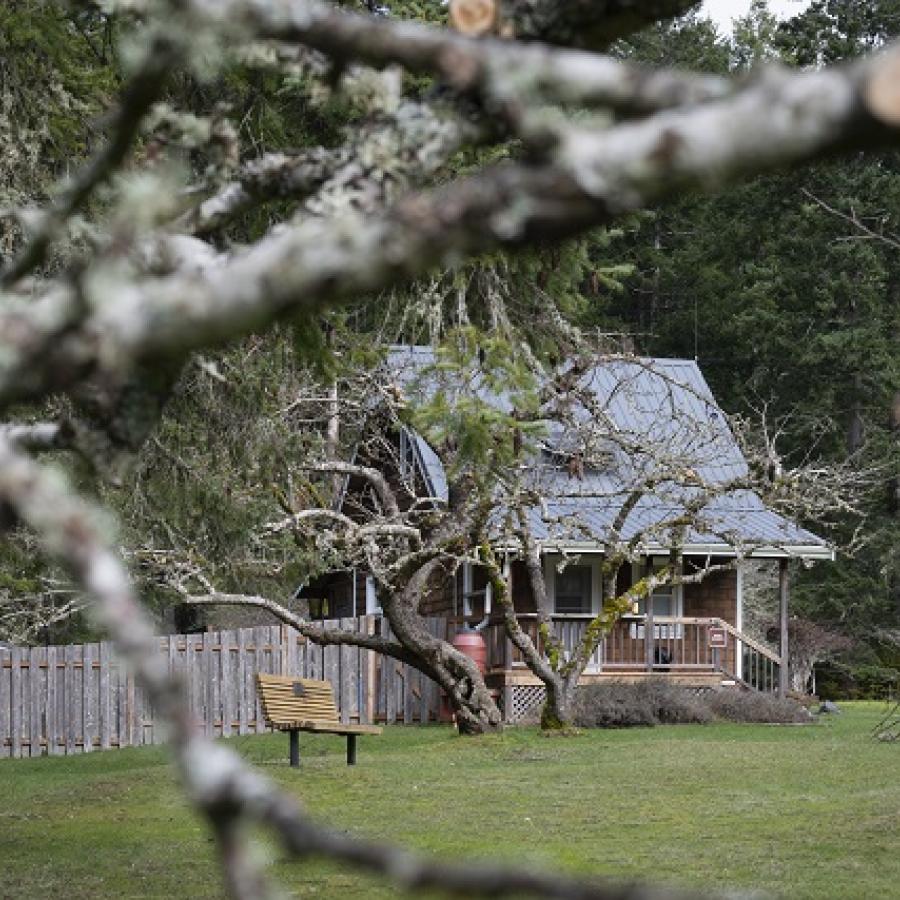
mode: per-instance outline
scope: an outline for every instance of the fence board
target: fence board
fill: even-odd
[[[64,649],[64,670],[63,723],[66,755],[70,755],[76,752],[76,743],[80,735],[80,693],[76,675],[75,660],[80,653],[81,647],[68,645]]]
[[[249,733],[250,710],[249,705],[252,694],[247,685],[247,651],[248,635],[247,629],[240,629],[238,635],[238,656],[237,663],[238,695],[237,699],[238,705],[238,734],[245,734]]]
[[[116,728],[117,746],[122,747],[128,746],[127,741],[127,677],[125,667],[122,662],[117,660],[114,673],[115,681],[116,713]]]
[[[253,632],[254,656],[255,672],[271,672],[270,668],[266,667],[264,647],[268,629],[264,627],[254,627]],[[254,730],[258,733],[266,731],[257,691],[255,689],[252,693]]]
[[[91,752],[93,748],[95,721],[94,713],[95,709],[94,676],[93,663],[96,645],[92,644],[85,644],[82,649],[82,703],[83,717],[81,738],[84,752]]]
[[[46,649],[46,661],[45,712],[44,726],[46,739],[46,751],[48,755],[54,755],[58,752],[57,741],[57,700],[56,693],[57,671],[56,647],[49,645]],[[3,733],[2,725],[0,725],[0,737]]]
[[[385,722],[388,724],[395,724],[397,711],[396,660],[390,657],[382,657],[381,662],[385,692]]]
[[[282,627],[282,641],[285,649],[284,664],[284,674],[294,676],[299,676],[298,665],[298,644],[297,640],[298,634],[292,627],[286,625]]]
[[[214,663],[212,649],[212,640],[213,636],[211,632],[205,632],[202,638],[202,661],[201,670],[202,686],[201,697],[202,707],[201,720],[204,724],[207,736],[213,736],[216,716],[215,701],[215,687],[216,683]]]
[[[127,746],[137,746],[138,733],[135,726],[137,717],[136,703],[137,699],[135,682],[132,673],[127,669],[125,669],[125,688],[126,698],[125,702],[126,714],[125,730]]]
[[[413,724],[414,706],[416,696],[419,692],[417,679],[418,671],[405,664],[402,671],[403,679],[403,720],[404,724],[409,725]]]
[[[111,657],[111,648],[109,642],[102,642],[99,646],[99,716],[99,743],[101,749],[109,749],[111,745],[112,724],[111,719],[111,708],[112,710],[110,683]]]
[[[33,647],[29,649],[27,691],[28,713],[28,725],[29,755],[33,757],[41,755],[42,723],[42,704],[43,694],[41,681],[43,676],[41,665],[41,657],[46,658],[46,648]]]
[[[219,634],[220,658],[221,700],[221,727],[218,733],[224,736],[231,736],[232,728],[234,701],[234,683],[232,674],[231,647],[231,633],[223,631]]]
[[[360,680],[358,693],[360,717],[360,721],[365,724],[374,724],[374,700],[376,688],[375,674],[375,653],[367,650],[360,653]],[[374,618],[370,615],[366,615],[362,621],[367,636],[373,634],[374,624]]]
[[[349,645],[341,645],[337,648],[339,653],[339,677],[335,687],[336,700],[342,723],[348,723],[351,718],[351,696],[353,692],[353,683],[357,674],[354,669],[352,652],[353,648]],[[350,618],[340,618],[340,630],[351,630],[358,620]]]
[[[340,702],[340,666],[341,660],[340,647],[336,645],[329,645],[324,648],[324,673],[323,680],[330,682],[333,686],[336,704]]]
[[[10,729],[11,695],[10,676],[11,670],[9,650],[0,649],[0,758],[9,757],[11,753],[11,733]]]
[[[21,650],[14,647],[11,652],[10,665],[10,701],[11,707],[10,720],[11,756],[16,757],[21,756],[22,718],[22,701],[20,660]]]

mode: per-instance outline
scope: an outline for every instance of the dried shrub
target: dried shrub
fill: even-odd
[[[811,714],[803,705],[792,699],[781,699],[773,695],[751,691],[727,690],[709,691],[707,704],[714,717],[734,722],[787,724],[798,723],[808,723],[811,719]]]
[[[781,724],[809,722],[812,717],[802,705],[792,700],[782,700],[772,695],[734,689],[707,690],[699,692],[660,680],[649,680],[634,684],[614,682],[584,686],[577,691],[575,706],[575,722],[579,727],[600,728],[648,727],[660,724],[706,724],[716,720],[753,723],[772,723]]]
[[[702,724],[711,721],[713,717],[696,694],[660,679],[634,684],[616,682],[586,686],[580,689],[576,696],[575,722],[582,727],[602,727],[609,728],[647,726],[662,724]]]

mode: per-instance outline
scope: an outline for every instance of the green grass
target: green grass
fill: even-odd
[[[868,733],[882,710],[881,704],[846,704],[844,715],[810,727],[718,725],[660,727],[652,730],[590,731],[574,737],[543,737],[530,728],[477,739],[456,737],[448,728],[388,728],[381,738],[361,738],[359,767],[348,770],[343,761],[343,739],[302,735],[303,767],[298,773],[286,767],[287,736],[279,735],[231,739],[230,744],[327,823],[358,835],[391,840],[430,853],[474,857],[492,854],[512,862],[560,867],[574,872],[715,887],[754,887],[796,898],[900,898],[900,746],[873,742]],[[0,761],[0,897],[220,896],[221,890],[208,833],[179,795],[163,748],[145,748],[66,758]],[[285,862],[268,846],[281,881],[295,896],[388,897],[395,893],[387,884],[319,862],[300,865]]]

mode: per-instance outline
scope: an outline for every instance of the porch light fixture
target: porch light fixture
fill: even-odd
[[[640,614],[640,601],[637,599],[633,599],[631,606],[631,611],[632,615],[637,616]]]

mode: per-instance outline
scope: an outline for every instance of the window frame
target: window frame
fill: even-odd
[[[601,569],[603,558],[601,554],[582,554],[572,557],[566,568],[577,567],[590,568],[590,592],[588,608],[581,612],[558,612],[557,607],[556,583],[558,574],[557,570],[564,558],[562,554],[554,553],[544,555],[544,575],[545,587],[553,616],[596,616],[600,611],[600,606],[602,595],[602,574]]]

